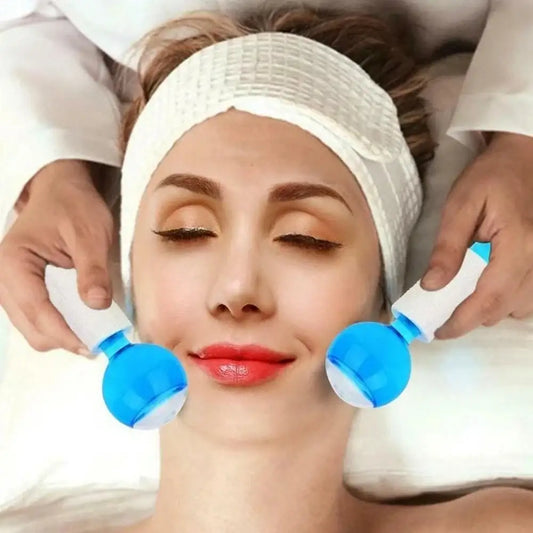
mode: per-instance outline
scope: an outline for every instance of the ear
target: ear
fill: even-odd
[[[374,306],[372,316],[375,317],[374,320],[380,323],[388,324],[392,321],[393,317],[391,310],[391,305],[387,298],[384,281],[380,281],[376,292],[376,296],[374,302]]]
[[[384,298],[382,302],[382,304],[378,317],[378,322],[388,324],[392,321],[393,317],[391,310],[391,308],[386,298]]]

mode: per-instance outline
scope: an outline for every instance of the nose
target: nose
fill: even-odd
[[[219,318],[225,316],[231,317],[236,320],[241,320],[253,318],[263,319],[273,314],[275,307],[275,301],[268,274],[268,267],[259,255],[259,251],[242,245],[238,248],[227,250],[221,257],[217,264],[213,265],[214,271],[213,282],[208,293],[208,307],[211,314]]]

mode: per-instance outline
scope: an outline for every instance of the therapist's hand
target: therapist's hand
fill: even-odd
[[[49,263],[65,268],[73,268],[77,270],[79,294],[87,305],[95,309],[108,308],[111,302],[111,282],[108,267],[108,257],[113,235],[113,219],[108,207],[95,187],[89,162],[70,160],[61,160],[46,166],[30,181],[16,205],[18,217],[0,244],[0,304],[4,309],[13,325],[19,330],[33,348],[39,351],[46,351],[57,348],[88,355],[86,348],[69,327],[50,301],[44,281],[45,266]]]
[[[474,293],[459,306],[450,318],[436,333],[436,337],[442,339],[459,337],[480,325],[491,326],[508,316],[523,318],[533,313],[533,137],[506,133],[494,133],[486,150],[469,165],[454,183],[444,208],[438,235],[430,260],[428,270],[422,280],[422,288],[429,290],[440,289],[452,279],[459,269],[467,249],[473,241],[492,242],[490,262],[481,276]]]

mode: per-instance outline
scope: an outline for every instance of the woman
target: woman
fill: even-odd
[[[333,337],[348,324],[362,320],[386,320],[388,302],[400,292],[406,241],[420,206],[420,182],[416,169],[431,157],[433,146],[425,124],[425,111],[419,93],[424,86],[419,67],[390,25],[370,16],[344,16],[301,9],[258,16],[239,24],[222,16],[201,15],[169,24],[148,36],[141,73],[143,90],[125,121],[126,152],[123,181],[122,256],[126,289],[131,290],[139,338],[170,348],[185,366],[189,382],[189,398],[177,419],[161,429],[161,485],[153,517],[129,531],[231,532],[466,531],[527,531],[533,526],[533,497],[526,491],[491,488],[449,503],[420,507],[369,504],[352,496],[342,484],[343,459],[354,410],[335,396],[324,373],[325,352]],[[305,82],[305,74],[325,67],[316,89]],[[328,70],[333,54],[338,64]]]

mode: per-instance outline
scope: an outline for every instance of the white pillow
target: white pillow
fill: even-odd
[[[409,388],[398,401],[382,409],[361,411],[356,416],[346,458],[346,480],[355,490],[375,499],[414,495],[426,491],[458,490],[468,486],[517,479],[524,483],[533,481],[533,389],[530,385],[533,375],[533,358],[529,349],[533,340],[533,321],[508,321],[489,329],[482,328],[458,340],[413,347],[414,370]],[[106,411],[100,395],[101,378],[105,362],[103,358],[89,361],[59,350],[43,354],[30,349],[20,334],[11,327],[4,359],[5,373],[0,386],[0,509],[0,526],[11,519],[9,531],[17,531],[12,521],[15,508],[50,504],[84,490],[108,496],[126,490],[149,495],[158,490],[158,433],[130,430],[116,423]],[[426,198],[424,212],[415,231],[409,257],[409,282],[416,281],[425,268],[438,222],[438,211],[454,178],[474,154],[471,149],[444,135],[470,58],[459,55],[441,62],[435,67],[438,78],[427,91],[436,108],[433,123],[440,145],[426,178]],[[143,505],[136,498],[137,514],[148,513],[152,500],[149,496]],[[115,288],[118,292],[119,269],[115,267]]]
[[[417,495],[428,492],[458,492],[470,487],[503,483],[521,486],[533,486],[533,353],[533,320],[522,322],[507,320],[490,329],[479,329],[458,340],[413,346],[413,373],[408,389],[397,401],[375,412],[359,411],[355,419],[345,466],[346,482],[367,497],[383,499]]]

